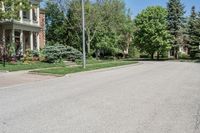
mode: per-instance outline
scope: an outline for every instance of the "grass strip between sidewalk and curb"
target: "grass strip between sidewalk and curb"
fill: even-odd
[[[132,61],[111,61],[113,62],[101,63],[95,64],[91,64],[87,65],[85,69],[84,70],[81,66],[69,67],[64,67],[58,68],[46,69],[34,71],[31,71],[31,73],[40,74],[48,74],[64,76],[64,75],[74,73],[88,71],[100,69],[106,68],[110,68],[119,66],[123,66],[128,65],[135,64],[138,62]]]
[[[24,64],[21,62],[19,62],[15,64],[8,63],[7,62],[5,67],[3,67],[3,65],[4,64],[0,63],[0,71],[2,71],[7,72],[7,71],[11,72],[15,71],[28,70],[36,69],[49,68],[58,67],[62,67],[66,66],[62,63],[57,63],[53,64],[41,62],[36,62],[28,64]]]

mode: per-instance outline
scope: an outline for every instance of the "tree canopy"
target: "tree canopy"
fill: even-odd
[[[110,55],[114,55],[118,53],[125,53],[130,45],[131,45],[133,30],[132,31],[133,22],[130,16],[130,12],[126,8],[124,2],[120,0],[110,0],[98,1],[100,0],[95,1],[85,0],[85,16],[86,26],[85,30],[86,34],[87,53],[90,55],[95,53],[96,56],[109,54]],[[72,46],[80,50],[82,49],[82,31],[81,24],[82,26],[81,19],[82,19],[81,14],[81,4],[80,0],[72,0],[74,1],[63,0],[60,4],[53,2],[48,2],[47,5],[46,21],[47,27],[47,37],[48,41],[58,40],[55,38],[62,38],[64,44]]]
[[[85,19],[86,23],[85,27],[86,39],[86,50],[88,56],[94,56],[98,57],[122,55],[124,57],[129,55],[130,50],[139,49],[141,54],[148,54],[152,56],[157,52],[158,59],[160,55],[166,55],[167,51],[177,59],[181,50],[187,54],[193,51],[198,52],[198,47],[200,43],[200,13],[197,13],[193,7],[191,17],[184,17],[184,6],[181,2],[181,0],[168,0],[167,5],[167,9],[159,6],[148,7],[138,14],[136,18],[133,18],[130,10],[126,8],[125,2],[122,0],[85,0]],[[52,0],[47,2],[46,13],[46,36],[48,44],[57,44],[57,42],[66,45],[71,46],[81,51],[82,49],[82,18],[81,16],[82,8],[80,0]]]
[[[158,55],[162,52],[164,52],[170,49],[170,45],[171,37],[169,32],[167,29],[167,10],[162,7],[158,6],[154,6],[156,7],[149,7],[141,12],[136,18],[135,21],[136,30],[134,38],[135,43],[142,52],[145,52],[151,55],[152,59],[156,51],[158,54]]]

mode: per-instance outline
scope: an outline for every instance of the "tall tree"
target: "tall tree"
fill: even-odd
[[[47,42],[54,43],[68,44],[66,42],[67,39],[66,23],[66,22],[64,14],[60,9],[57,3],[51,2],[47,2],[46,9],[45,13],[46,13],[45,17],[46,21],[46,36]]]
[[[124,19],[126,15],[125,5],[123,1],[119,0],[113,0],[95,1],[91,2],[90,0],[86,0],[85,5],[85,12],[86,30],[85,28],[86,34],[86,38],[87,50],[88,54],[89,54],[94,51],[98,53],[100,51],[104,53],[114,53],[119,50],[119,43],[120,37],[122,33],[121,26],[125,23]],[[82,33],[81,24],[81,4],[79,0],[75,0],[70,2],[67,14],[68,21],[69,25],[72,30],[70,30],[71,38],[76,37],[73,39],[69,39],[72,40],[77,43],[73,45],[79,44],[81,47],[81,31]]]
[[[98,33],[98,35],[95,41],[96,43],[95,47],[96,51],[99,50],[103,52],[101,53],[109,52],[113,55],[114,55],[119,52],[125,54],[123,55],[128,54],[128,52],[129,46],[132,40],[133,23],[130,16],[130,11],[127,11],[126,7],[124,2],[120,0],[105,0],[99,2],[101,15],[102,20],[101,18],[102,23],[101,24],[101,28]]]
[[[132,31],[133,23],[130,16],[127,12],[124,2],[121,0],[85,0],[85,21],[86,43],[87,51],[88,55],[92,53],[101,53],[102,55],[106,53],[113,55],[118,52],[123,52],[128,51],[129,46],[132,40]],[[47,17],[47,39],[50,40],[50,36],[53,41],[61,40],[66,37],[66,44],[72,46],[82,51],[82,22],[81,11],[82,13],[81,7],[82,8],[80,0],[53,0],[53,4],[48,6],[46,15]],[[65,22],[60,23],[60,16],[63,12]],[[65,36],[64,38],[62,33],[63,28],[65,32]],[[57,19],[54,20],[55,24],[53,22],[53,18]],[[57,39],[52,39],[54,38],[59,38]],[[56,36],[55,31],[57,34]],[[95,54],[98,55],[100,54]]]
[[[168,14],[166,9],[159,6],[154,6],[156,7],[149,7],[141,12],[136,18],[135,20],[136,32],[135,30],[134,41],[137,46],[138,46],[141,51],[141,52],[145,52],[152,56],[150,57],[153,59],[155,53],[157,52],[158,56],[157,54],[158,60],[160,55],[160,54],[170,49],[170,46],[171,36],[168,30],[167,29],[167,14]]]
[[[167,16],[168,20],[168,29],[169,29],[171,34],[173,37],[173,43],[172,41],[173,51],[176,59],[177,57],[178,59],[178,50],[180,46],[183,42],[183,29],[184,13],[184,6],[181,2],[180,0],[169,0],[168,4],[167,2],[168,18]]]
[[[119,41],[123,54],[124,57],[128,55],[129,53],[129,48],[133,41],[133,35],[135,28],[133,21],[131,18],[131,17],[130,8],[127,13],[127,15],[123,15],[123,20],[120,26],[120,43]]]
[[[191,10],[191,14],[189,18],[188,26],[189,42],[189,43],[191,47],[190,51],[190,55],[193,59],[195,56],[195,55],[198,51],[200,43],[200,29],[199,31],[200,25],[200,16],[196,13],[195,6],[193,6]]]
[[[68,24],[70,27],[69,31],[70,35],[69,42],[73,43],[73,47],[74,46],[78,44],[78,46],[76,46],[81,48],[81,44],[82,32],[82,12],[81,14],[82,10],[81,2],[78,0],[76,0],[72,1],[66,1],[68,6],[68,10],[67,15]],[[97,29],[98,31],[100,21],[99,20],[99,13],[97,9],[98,7],[93,3],[89,0],[86,0],[85,3],[85,25],[86,39],[87,53],[90,54],[91,47],[91,43],[96,35]]]
[[[195,11],[195,6],[193,6],[191,10],[191,14],[189,18],[188,27],[189,42],[189,43],[191,47],[191,52],[193,53],[194,47],[198,42],[196,39],[197,39],[196,28],[197,18],[196,9]],[[193,58],[195,53],[190,55],[192,56]]]

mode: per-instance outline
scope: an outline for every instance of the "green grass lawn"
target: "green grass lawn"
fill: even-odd
[[[21,62],[17,62],[16,64],[6,63],[6,65],[4,68],[3,65],[4,64],[0,63],[0,71],[14,71],[27,70],[36,69],[45,68],[58,67],[62,67],[66,66],[62,63],[52,64],[41,62],[36,62],[28,64],[25,64]]]
[[[86,62],[88,64],[95,64],[102,63],[106,63],[111,62],[116,60],[103,60],[91,59],[87,59]],[[78,60],[75,62],[79,65],[82,65],[82,60]]]
[[[126,65],[133,64],[137,63],[136,62],[132,61],[111,61],[109,62],[98,63],[94,64],[95,63],[91,64],[88,64],[86,68],[84,70],[81,66],[71,67],[67,67],[57,68],[47,69],[35,71],[32,72],[41,73],[54,74],[59,75],[63,75],[73,73],[85,71],[95,70],[98,69],[107,68]]]

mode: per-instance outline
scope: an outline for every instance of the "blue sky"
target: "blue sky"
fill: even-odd
[[[134,17],[142,10],[149,6],[153,6],[158,5],[165,7],[166,7],[166,2],[167,4],[168,0],[125,0],[126,6],[131,9],[133,17]],[[185,7],[186,15],[189,15],[190,13],[191,8],[194,4],[195,5],[197,10],[200,11],[200,0],[182,0],[182,4],[183,3]]]

